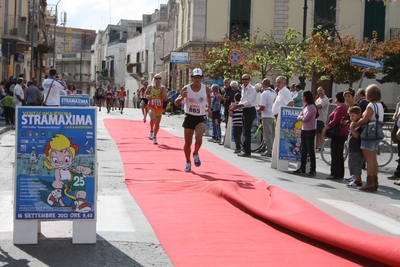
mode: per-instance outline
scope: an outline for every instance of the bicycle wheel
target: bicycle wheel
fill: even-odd
[[[320,152],[321,158],[327,165],[331,165],[331,148],[330,150],[331,143],[331,139],[326,139],[322,146],[321,145],[321,150]],[[347,140],[344,145],[343,154],[343,158],[344,162],[347,158],[348,154],[348,149]]]
[[[388,142],[384,140],[380,140],[378,144],[377,157],[378,165],[379,167],[383,167],[390,163],[391,159],[392,161],[393,154],[393,150],[391,146]]]
[[[331,139],[326,139],[322,146],[321,145],[320,152],[321,158],[327,165],[331,165],[331,148],[330,150]]]

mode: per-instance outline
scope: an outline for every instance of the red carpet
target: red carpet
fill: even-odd
[[[163,247],[171,259],[175,266],[327,266],[400,266],[400,239],[376,235],[360,231],[345,225],[324,213],[295,195],[252,177],[204,149],[199,151],[203,166],[196,168],[192,163],[192,173],[184,173],[183,140],[161,129],[158,135],[158,145],[154,145],[148,138],[148,124],[137,121],[106,119],[104,124],[120,149],[128,188],[151,224]]]

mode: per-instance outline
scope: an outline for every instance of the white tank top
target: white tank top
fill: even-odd
[[[187,96],[185,100],[184,110],[186,114],[188,114],[196,116],[202,116],[207,114],[206,111],[207,98],[206,85],[202,84],[201,85],[200,89],[198,92],[194,92],[190,86],[191,85],[187,85]]]

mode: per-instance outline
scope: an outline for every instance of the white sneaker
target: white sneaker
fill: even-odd
[[[348,178],[344,178],[344,179],[346,182],[350,182],[355,181],[355,178],[353,174],[352,176]]]
[[[153,140],[154,136],[154,132],[152,131],[150,131],[148,139],[149,138],[151,140]]]
[[[153,137],[153,144],[155,145],[159,144],[157,142],[157,138],[155,137]]]

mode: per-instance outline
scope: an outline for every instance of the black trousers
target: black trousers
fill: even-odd
[[[303,172],[306,172],[305,167],[306,167],[307,159],[307,155],[311,156],[310,157],[310,172],[316,172],[316,158],[315,154],[314,143],[316,132],[316,130],[302,130],[301,133],[301,149],[302,147],[301,156],[301,167],[300,167]]]
[[[252,107],[248,108],[243,108],[243,133],[244,137],[243,148],[244,153],[251,155],[251,131],[254,119],[256,118],[256,111],[255,107]]]
[[[345,143],[347,139],[347,135],[343,136],[332,137],[331,141],[331,172],[330,174],[336,178],[343,178],[345,170],[344,169],[344,160],[343,156],[344,148],[344,143]]]

